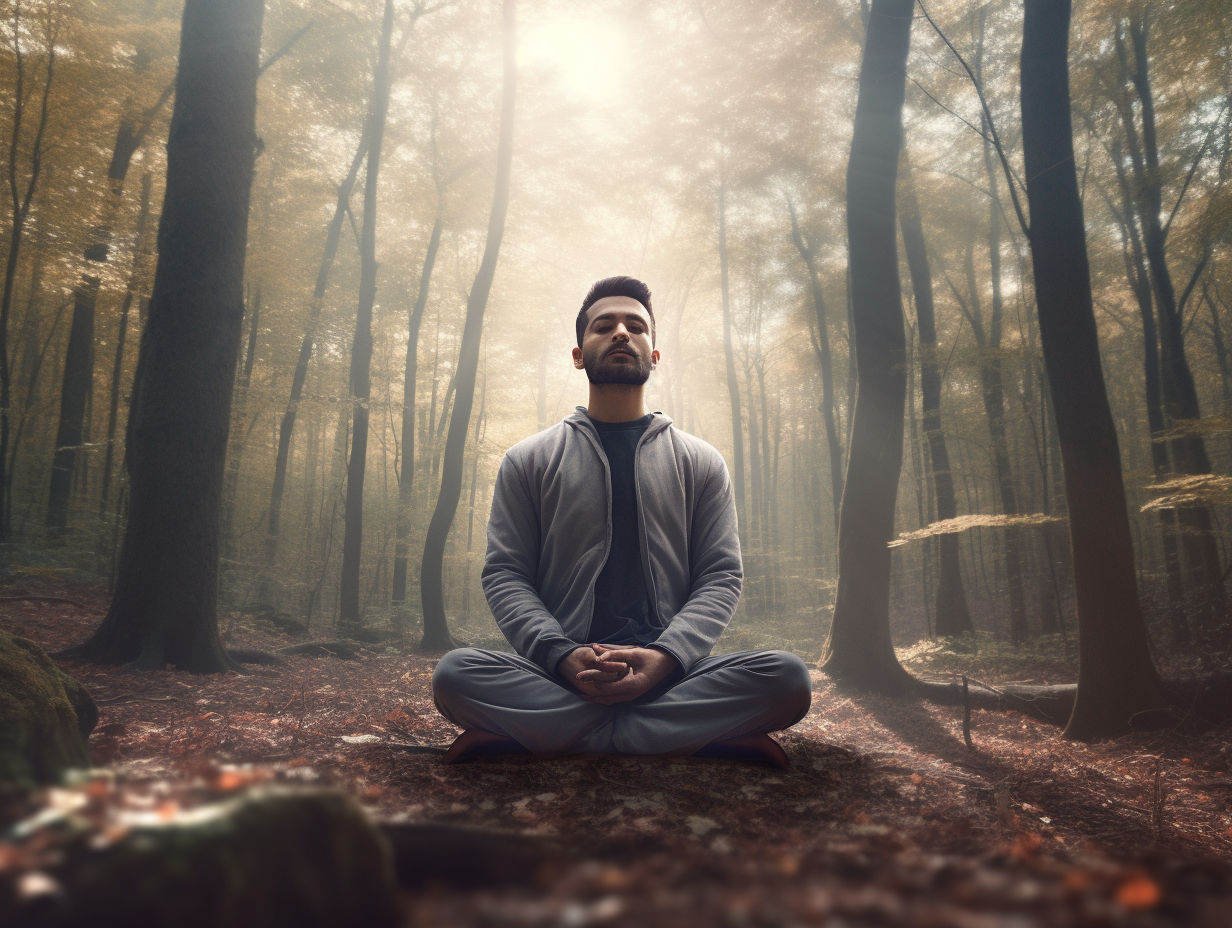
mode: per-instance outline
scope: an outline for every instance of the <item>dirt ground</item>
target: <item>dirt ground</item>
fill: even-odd
[[[58,662],[93,692],[102,716],[90,743],[95,764],[110,768],[131,802],[187,803],[256,781],[332,784],[353,793],[380,820],[453,822],[556,837],[573,852],[526,883],[465,890],[441,882],[407,896],[407,924],[416,926],[761,925],[1207,925],[1232,925],[1232,729],[1157,733],[1089,746],[1066,742],[1057,730],[1013,713],[973,712],[971,750],[962,742],[960,709],[842,693],[815,673],[813,708],[802,723],[779,737],[793,763],[787,771],[716,760],[585,756],[548,759],[517,757],[447,768],[423,748],[449,744],[457,730],[435,712],[429,688],[434,657],[371,644],[353,660],[301,655],[245,675],[198,676]],[[0,627],[54,651],[85,638],[100,619],[107,599],[101,588],[30,575],[0,589]],[[230,645],[271,649],[290,642],[269,625],[234,625]]]

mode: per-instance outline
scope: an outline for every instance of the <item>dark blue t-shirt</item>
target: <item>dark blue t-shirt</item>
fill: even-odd
[[[655,612],[650,600],[642,564],[634,463],[637,445],[654,418],[651,414],[630,422],[610,423],[591,420],[598,431],[609,464],[612,493],[612,536],[609,554],[596,583],[594,612],[589,642],[645,645],[656,640],[662,631],[655,624]]]

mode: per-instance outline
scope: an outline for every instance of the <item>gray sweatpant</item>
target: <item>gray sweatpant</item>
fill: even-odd
[[[465,729],[476,728],[509,737],[537,755],[594,752],[638,755],[691,754],[714,741],[787,729],[806,715],[812,696],[808,669],[798,656],[784,651],[746,651],[702,659],[674,683],[670,680],[634,701],[612,705],[589,703],[533,662],[518,655],[464,647],[445,654],[432,676],[435,705],[448,720]]]

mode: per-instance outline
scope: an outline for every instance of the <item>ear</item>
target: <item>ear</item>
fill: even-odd
[[[579,369],[583,369],[584,365],[582,349],[575,347],[571,350],[575,368]]]
[[[660,360],[660,353],[656,348],[651,354],[652,367],[658,364]]]

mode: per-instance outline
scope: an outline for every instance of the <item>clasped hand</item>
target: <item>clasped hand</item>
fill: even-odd
[[[559,669],[560,676],[574,686],[587,701],[608,705],[630,701],[643,695],[671,674],[677,665],[676,659],[664,651],[648,648],[595,644],[577,648],[564,658]]]

